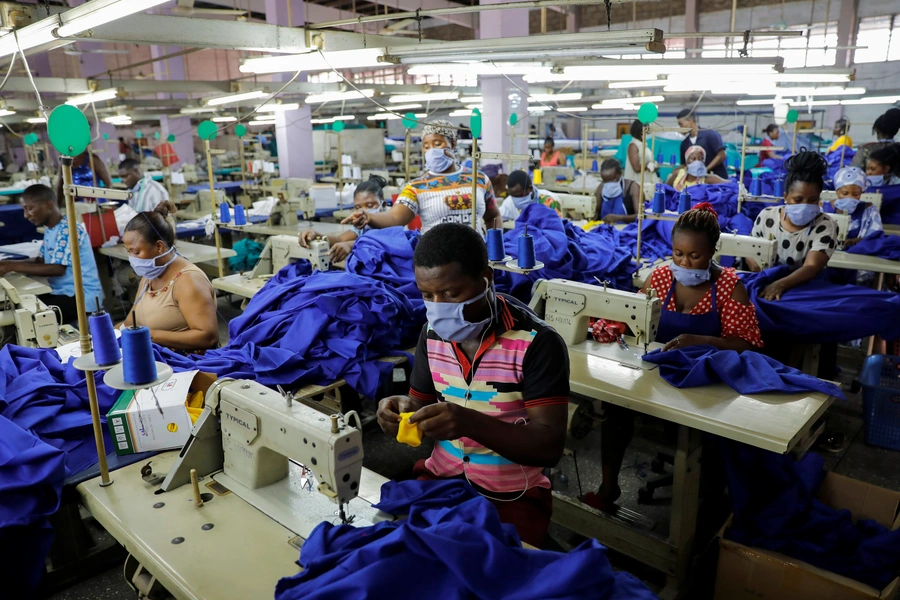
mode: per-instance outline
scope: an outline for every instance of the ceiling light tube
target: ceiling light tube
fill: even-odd
[[[637,81],[618,81],[610,82],[607,86],[611,89],[628,89],[651,88],[663,87],[667,85],[667,80],[653,79],[655,80]]]
[[[248,122],[248,126],[256,127],[257,126],[264,126],[271,127],[275,125],[275,121],[267,121],[253,120]]]
[[[392,106],[391,109],[395,111],[412,109],[421,108],[423,104],[414,103],[412,104],[406,104],[402,105]],[[379,107],[376,111],[383,112],[387,110],[387,109]]]
[[[257,113],[265,113],[284,112],[297,110],[301,107],[299,103],[271,103],[260,106],[256,110]]]
[[[458,98],[458,101],[464,104],[483,104],[483,96],[462,96]]]
[[[258,98],[268,94],[263,90],[255,90],[253,91],[245,92],[219,97],[207,99],[206,102],[207,106],[215,106]]]
[[[60,25],[57,31],[58,37],[71,37],[93,28],[163,4],[168,0],[93,0],[59,14]]]
[[[43,117],[36,117],[34,118],[30,118],[26,119],[26,122],[32,124],[43,124],[47,122],[47,119]]]
[[[3,109],[0,109],[0,117],[10,116],[16,114],[16,111]]]
[[[215,117],[211,119],[213,122],[218,123],[226,123],[233,122],[237,121],[237,118],[232,116],[223,116],[219,117]]]
[[[531,94],[528,98],[528,102],[551,102],[574,101],[581,100],[583,94],[579,92],[575,92],[571,93],[549,94],[540,94],[542,93]]]
[[[387,54],[386,48],[365,48],[359,49],[319,53],[315,51],[307,53],[247,59],[239,68],[241,72],[261,74],[283,72],[316,71],[336,69],[374,67],[384,63],[378,60]]]
[[[605,110],[628,111],[632,111],[637,110],[637,106],[633,104],[612,105],[606,104],[595,104],[591,106],[591,110]]]
[[[798,107],[810,107],[833,106],[840,105],[841,101],[836,99],[834,100],[820,100],[808,102],[802,101],[795,101],[790,103],[791,106]]]
[[[378,114],[367,116],[367,120],[372,121],[391,120],[395,120],[400,119],[405,117],[395,115],[390,113],[380,113]],[[427,113],[417,113],[413,116],[418,119],[428,117]]]
[[[181,108],[179,112],[181,114],[187,115],[192,114],[213,113],[217,112],[218,109],[208,107],[204,106],[205,107],[189,107]]]
[[[315,125],[316,124],[328,124],[333,123],[336,121],[332,118],[312,118],[314,119],[310,119],[310,123]]]
[[[601,101],[604,106],[616,106],[630,104],[642,104],[646,102],[651,102],[655,103],[664,101],[665,97],[661,95],[650,95],[652,96],[621,98],[608,98]]]
[[[521,75],[533,73],[550,73],[550,68],[537,63],[531,63],[471,61],[465,62],[425,63],[411,65],[408,69],[408,75],[497,75],[501,74],[512,75]]]
[[[330,118],[336,121],[346,121],[355,120],[357,116],[353,115],[337,115]]]
[[[408,94],[391,96],[388,101],[392,104],[397,104],[411,102],[423,102],[449,100],[457,100],[460,96],[459,92],[435,92],[437,93],[413,94]]]
[[[16,37],[12,32],[0,37],[0,57],[9,56],[17,52],[19,46],[23,50],[28,50],[45,44],[49,44],[57,41],[57,37],[53,34],[58,25],[58,16],[52,16],[17,30],[18,38],[18,47],[16,43]]]
[[[790,104],[795,101],[787,98],[770,98],[768,99],[750,100],[752,99],[739,100],[735,103],[739,106],[762,106],[780,104]]]
[[[900,101],[900,96],[873,96],[857,99],[840,100],[841,105],[857,105],[880,104],[893,104]]]
[[[557,111],[562,113],[571,112],[584,112],[588,110],[588,107],[584,106],[575,107],[565,106],[563,107],[559,107]]]
[[[104,90],[93,92],[87,94],[72,96],[67,99],[66,104],[74,106],[89,104],[95,102],[105,101],[114,99],[118,95],[118,90],[115,88],[110,88]]]
[[[865,94],[867,88],[859,87],[846,87],[846,88],[835,86],[811,87],[782,87],[776,87],[776,92],[787,95],[807,96],[826,95],[830,96],[837,95],[860,95]],[[759,95],[752,88],[746,91],[750,95]]]
[[[374,89],[366,89],[366,90],[343,92],[328,92],[320,94],[313,94],[306,97],[305,102],[309,104],[330,102],[334,101],[353,100],[372,97],[374,94]]]

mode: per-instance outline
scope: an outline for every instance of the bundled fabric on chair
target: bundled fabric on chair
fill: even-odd
[[[871,233],[858,243],[845,250],[849,253],[877,257],[891,260],[900,260],[900,236],[896,235],[885,235],[883,231],[877,231]]]
[[[757,273],[741,273],[741,278],[747,287],[751,301],[755,305],[760,328],[763,334],[770,332],[795,338],[798,343],[822,343],[843,342],[873,335],[878,335],[885,339],[900,339],[900,321],[897,317],[900,306],[900,294],[878,291],[856,285],[839,285],[828,282],[823,276],[784,293],[780,301],[763,300],[759,294],[770,283],[790,274],[790,267],[783,265]]]
[[[3,598],[33,598],[44,570],[44,562],[53,540],[53,530],[46,518],[58,510],[65,471],[65,453],[41,441],[32,433],[6,418],[0,415],[0,557],[0,577],[3,580]]]
[[[900,225],[900,185],[893,185],[881,187],[871,187],[866,190],[867,193],[871,193],[878,192],[882,194],[882,203],[880,211],[883,224]]]
[[[605,549],[592,539],[566,553],[522,549],[514,527],[500,523],[495,507],[464,482],[456,480],[442,482],[424,481],[387,482],[382,488],[382,503],[375,506],[397,515],[408,514],[409,518],[393,522],[383,522],[371,527],[336,526],[326,522],[319,525],[305,542],[299,561],[304,570],[297,575],[277,582],[275,600],[311,600],[331,598],[418,600],[425,596],[439,600],[475,599],[538,600],[649,600],[657,597],[634,577],[611,569]]]
[[[803,373],[797,369],[783,365],[774,359],[752,351],[737,352],[732,350],[720,350],[712,346],[701,345],[667,351],[655,350],[641,357],[645,361],[658,364],[661,377],[676,388],[687,388],[703,386],[722,382],[743,395],[767,393],[789,394],[807,392],[820,392],[842,399],[846,399],[839,387],[834,384]]]
[[[244,272],[252,270],[259,261],[261,253],[264,248],[263,244],[247,238],[238,241],[234,244],[232,249],[238,254],[228,259],[230,268],[234,271]]]
[[[725,533],[725,537],[746,546],[770,550],[801,560],[815,566],[857,580],[881,591],[900,571],[900,530],[890,531],[875,521],[860,519],[855,525],[849,511],[833,509],[818,501],[814,495],[825,476],[822,458],[810,452],[798,464],[791,455],[780,455],[728,440],[718,439],[724,460],[734,515],[732,525]]]

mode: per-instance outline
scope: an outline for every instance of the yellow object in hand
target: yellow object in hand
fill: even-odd
[[[417,448],[421,443],[421,433],[417,425],[409,423],[409,419],[413,412],[400,413],[401,420],[399,424],[398,434],[396,438],[398,442],[404,443]]]

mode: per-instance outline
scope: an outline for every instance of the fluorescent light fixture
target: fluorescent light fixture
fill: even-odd
[[[332,102],[333,101],[354,100],[372,97],[374,94],[374,89],[366,89],[366,90],[343,92],[328,92],[320,94],[316,94],[308,95],[305,101],[308,104]]]
[[[476,108],[483,111],[483,104],[467,104],[466,107],[467,109],[471,110]]]
[[[268,94],[262,90],[254,90],[254,91],[238,93],[220,97],[212,98],[206,100],[207,106],[216,106],[231,103],[240,102],[245,100],[249,100],[261,97]]]
[[[58,41],[54,33],[59,22],[54,18],[47,18],[17,30],[18,34],[18,43],[22,50],[28,50],[45,44],[49,44]],[[0,38],[0,57],[9,56],[17,52],[18,48],[16,42],[16,38],[12,33],[8,33]]]
[[[437,93],[414,94],[410,94],[391,96],[388,101],[392,104],[397,104],[411,102],[423,102],[449,100],[457,100],[460,96],[459,92],[435,92]]]
[[[776,91],[784,95],[799,96],[824,96],[847,95],[860,95],[865,94],[867,88],[859,87],[849,87],[845,88],[836,86],[826,86],[822,87],[777,87]],[[753,95],[758,95],[754,88],[749,88],[746,93]]]
[[[315,119],[310,119],[310,123],[315,125],[316,124],[328,124],[333,123],[335,122],[333,118],[313,118]]]
[[[663,87],[667,85],[667,80],[653,79],[655,80],[639,81],[622,81],[610,82],[607,86],[611,89],[628,89],[651,88]]]
[[[168,0],[92,0],[60,14],[59,19],[61,24],[57,32],[58,37],[71,37],[93,28],[163,4]]]
[[[769,99],[765,99],[753,100],[749,99],[743,100],[739,100],[735,103],[739,106],[767,106],[765,105],[773,106],[776,104],[792,104],[794,100],[783,98],[771,98]]]
[[[319,53],[315,51],[307,53],[247,59],[239,68],[241,72],[262,74],[269,73],[328,70],[332,68],[339,69],[374,67],[385,61],[378,61],[387,54],[387,50],[383,48],[366,48],[360,49]]]
[[[275,125],[275,121],[268,121],[252,120],[248,122],[248,126],[256,127],[257,126],[266,126],[271,127]]]
[[[562,72],[536,76],[527,73],[524,77],[525,81],[532,83],[555,81],[645,81],[654,79],[661,75],[689,75],[705,79],[712,79],[721,75],[730,75],[775,74],[782,71],[782,59],[777,57],[772,59],[712,60],[697,61],[693,59],[679,60],[616,60],[584,61],[563,67]]]
[[[878,104],[882,104],[886,105],[900,102],[900,96],[894,95],[896,96],[873,96],[857,99],[840,100],[841,105],[857,105]]]
[[[448,116],[453,117],[459,117],[470,116],[473,114],[471,110],[465,109],[459,110],[451,111]]]
[[[257,113],[266,113],[283,112],[297,110],[301,107],[299,103],[283,103],[279,104],[275,103],[270,103],[257,108]]]
[[[16,111],[1,109],[0,110],[0,117],[3,117],[12,115],[16,114]]]
[[[426,63],[413,65],[408,68],[408,75],[464,75],[497,75],[504,74],[510,76],[529,74],[535,74],[550,73],[550,68],[534,63],[526,63],[504,62],[497,63],[478,61],[464,62]]]
[[[215,117],[211,119],[213,122],[218,123],[226,123],[233,122],[237,121],[237,118],[232,116],[223,116],[219,117]]]
[[[264,121],[275,122],[277,119],[277,115],[271,114],[273,115],[263,114],[262,115],[258,115],[253,119],[259,121]]]
[[[30,118],[26,119],[26,122],[32,124],[43,124],[47,122],[47,119],[43,117],[36,117],[34,118]]]
[[[591,110],[604,110],[627,111],[634,111],[638,109],[638,106],[633,104],[595,104],[591,106]]]
[[[346,121],[355,120],[357,116],[353,115],[338,115],[331,117],[332,120],[339,121]]]
[[[574,107],[565,106],[558,109],[558,112],[564,112],[562,113],[571,112],[569,113],[578,112],[584,112],[588,110],[588,107],[584,106]]]
[[[841,101],[836,99],[834,100],[821,100],[808,102],[802,101],[795,101],[790,103],[791,106],[798,107],[810,107],[833,106],[840,105]]]
[[[213,113],[217,112],[218,109],[208,107],[204,106],[205,107],[191,107],[181,108],[179,112],[181,114],[189,115],[192,114]]]
[[[650,95],[652,96],[621,98],[609,98],[602,100],[601,104],[605,107],[626,105],[635,104],[642,104],[648,102],[658,103],[664,101],[666,97],[659,95]]]
[[[388,113],[380,113],[378,114],[367,116],[367,120],[371,121],[392,120],[396,120],[404,117]],[[427,113],[417,113],[413,116],[418,119],[428,117]]]
[[[458,101],[464,104],[483,104],[483,96],[462,96],[458,98]]]
[[[393,106],[390,109],[396,111],[414,109],[422,107],[422,104],[414,103],[412,104],[408,104]],[[383,112],[387,109],[379,107],[376,111]]]
[[[118,90],[115,88],[110,88],[104,90],[76,96],[72,96],[67,99],[66,104],[77,106],[114,99],[118,95]]]
[[[579,92],[573,92],[571,93],[549,94],[531,94],[528,98],[528,102],[552,102],[575,101],[582,99],[583,94]]]

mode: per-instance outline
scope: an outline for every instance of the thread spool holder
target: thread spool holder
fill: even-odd
[[[131,384],[125,381],[124,376],[124,368],[122,364],[119,364],[107,371],[104,377],[104,383],[109,387],[120,390],[139,390],[154,387],[163,383],[172,377],[173,371],[171,367],[163,363],[156,361],[157,378],[155,380],[144,384]]]
[[[544,268],[545,264],[536,260],[534,266],[526,268],[519,267],[518,259],[514,259],[510,256],[506,256],[502,261],[488,261],[491,267],[496,270],[526,274],[533,271],[539,270]],[[525,235],[527,235],[527,224],[525,227]]]

